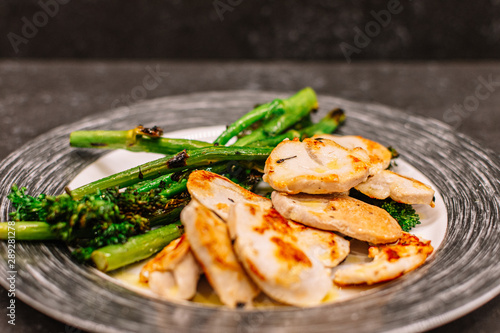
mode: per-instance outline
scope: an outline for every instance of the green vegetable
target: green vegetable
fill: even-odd
[[[253,142],[249,145],[256,147],[274,147],[276,146],[284,140],[287,139],[292,140],[295,138],[300,138],[302,135],[301,131],[296,130],[292,129],[282,134],[262,140],[254,142]]]
[[[345,120],[345,115],[343,110],[339,109],[335,109],[331,111],[323,118],[317,123],[304,128],[300,130],[293,129],[286,132],[280,135],[266,139],[255,142],[250,145],[255,146],[275,146],[281,142],[285,139],[290,139],[306,137],[310,137],[314,135],[321,134],[330,134],[334,132]]]
[[[76,131],[71,133],[70,138],[70,144],[72,147],[87,148],[112,149],[123,149],[135,152],[150,152],[164,154],[174,154],[184,149],[194,149],[212,146],[212,144],[206,142],[194,140],[178,139],[165,138],[161,137],[163,131],[157,127],[149,128],[139,126],[133,129],[125,131]]]
[[[93,262],[98,269],[105,272],[113,270],[149,257],[161,250],[173,240],[181,236],[183,232],[183,228],[179,221],[175,223],[152,230],[144,234],[131,237],[124,244],[109,245],[93,251],[90,257]]]
[[[317,123],[307,127],[301,130],[301,134],[306,137],[312,137],[313,135],[328,134],[335,132],[337,128],[345,122],[346,115],[342,109],[337,108],[332,110],[323,118]]]
[[[258,141],[263,140],[269,137],[278,135],[292,126],[318,107],[317,97],[314,91],[310,88],[305,88],[290,98],[283,101],[283,108],[285,111],[282,115],[275,117],[266,122],[261,126],[248,135],[238,140],[233,146],[247,146],[252,143]]]
[[[77,247],[74,254],[79,260],[87,260],[94,249],[107,245],[123,243],[130,237],[144,232],[150,229],[152,220],[157,224],[172,222],[172,218],[177,220],[181,209],[189,202],[189,197],[184,194],[174,197],[164,195],[165,189],[155,189],[148,192],[138,193],[131,188],[121,192],[116,188],[110,188],[91,195],[85,195],[80,200],[75,200],[67,194],[56,196],[41,195],[37,197],[27,195],[24,188],[20,189],[14,185],[8,197],[16,210],[9,215],[17,223],[30,220],[45,222],[50,226],[50,232],[54,237]],[[38,234],[40,238],[48,238],[47,230],[38,222],[37,227],[19,229],[15,235],[21,239],[32,239]]]
[[[284,102],[280,99],[276,99],[272,101],[272,102],[260,105],[251,111],[247,113],[229,126],[228,125],[227,129],[213,142],[219,145],[225,145],[229,140],[235,136],[239,135],[242,131],[249,127],[253,124],[262,119],[266,119],[273,115],[281,114],[285,113],[283,108]]]
[[[413,207],[412,205],[397,202],[389,198],[384,200],[382,200],[371,198],[352,188],[349,195],[354,198],[358,199],[367,203],[381,208],[387,211],[393,218],[397,220],[403,231],[408,232],[417,225],[421,223],[420,221],[420,217]]]
[[[397,150],[391,146],[387,147],[387,148],[391,153],[391,159],[395,159],[399,157],[399,154]]]

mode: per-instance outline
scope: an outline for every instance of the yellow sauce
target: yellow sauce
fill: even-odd
[[[338,287],[334,285],[332,289],[330,290],[322,301],[322,303],[328,303],[335,302],[339,297],[339,289]]]
[[[203,304],[207,305],[222,306],[223,304],[218,297],[215,292],[209,284],[206,278],[202,277],[198,284],[197,292],[191,301],[195,303]]]
[[[139,281],[139,274],[135,274],[122,270],[117,271],[117,272],[110,274],[110,276],[119,280],[131,286],[143,289],[149,289],[149,284],[145,283]]]

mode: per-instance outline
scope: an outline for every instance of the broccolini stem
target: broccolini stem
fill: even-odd
[[[141,126],[127,131],[105,131],[101,130],[93,131],[76,131],[71,133],[70,138],[70,143],[71,147],[88,148],[113,149],[125,149],[134,152],[150,152],[164,154],[174,154],[184,149],[196,149],[211,146],[212,144],[206,142],[194,140],[165,138],[157,135],[150,135],[148,129]]]
[[[148,192],[161,186],[168,186],[174,183],[176,181],[171,178],[175,175],[174,173],[170,173],[170,174],[163,175],[159,177],[149,180],[138,183],[135,187],[135,191],[138,193]]]
[[[181,236],[183,232],[183,228],[180,222],[175,223],[152,230],[144,234],[130,237],[126,243],[106,246],[92,252],[91,259],[97,268],[105,273],[149,257],[161,250],[171,242]]]
[[[187,180],[186,178],[181,180],[177,183],[172,184],[170,187],[166,188],[160,192],[160,195],[162,195],[168,198],[172,197],[179,194],[187,190]]]
[[[175,155],[170,155],[112,175],[93,182],[78,188],[71,191],[71,195],[75,199],[81,198],[85,195],[94,193],[99,190],[117,186],[121,188],[135,184],[143,180],[153,179],[165,174],[207,165],[223,161],[238,160],[265,160],[272,150],[272,147],[223,147],[212,147],[189,150],[185,150]]]
[[[286,132],[280,135],[252,143],[251,146],[255,146],[259,147],[266,146],[270,146],[274,147],[285,139],[289,139],[305,137],[310,137],[314,135],[321,134],[329,134],[334,132],[345,120],[345,115],[343,110],[339,109],[335,109],[331,111],[323,118],[317,123],[298,131],[293,129]]]
[[[284,113],[283,106],[283,101],[280,99],[276,99],[272,101],[272,102],[260,105],[251,111],[247,113],[239,119],[230,125],[214,142],[215,143],[221,145],[225,145],[232,138],[237,135],[242,131],[250,126],[256,122],[264,118],[268,118],[269,116]]]
[[[51,225],[45,222],[38,222],[35,221],[31,222],[0,222],[0,239],[5,240],[9,239],[9,233],[14,236],[16,240],[21,241],[28,241],[37,240],[42,241],[49,240],[53,240],[57,239],[53,232],[51,230]]]
[[[317,123],[303,129],[300,133],[305,137],[310,137],[314,135],[321,134],[328,134],[332,133],[337,130],[337,128],[345,122],[345,114],[342,109],[336,108],[331,111],[323,118]]]
[[[155,214],[149,217],[150,226],[152,227],[165,225],[178,221],[182,210],[189,202],[189,197],[187,197],[185,201],[185,203],[180,204],[179,207],[172,209],[166,213],[163,213]]]
[[[273,118],[263,125],[248,135],[238,140],[233,146],[247,146],[253,142],[263,140],[270,136],[276,136],[291,126],[311,112],[313,109],[317,109],[318,103],[316,95],[313,89],[309,88],[303,89],[293,96],[287,99],[283,100],[283,108],[285,111],[282,115]]]
[[[177,179],[187,179],[192,170],[187,171],[182,173],[183,174],[172,173],[161,176],[150,180],[144,181],[140,183],[135,186],[135,191],[139,193],[146,192],[161,186],[167,187],[174,183],[178,182]],[[218,173],[224,172],[227,168],[226,164],[220,163],[221,164],[216,164],[206,167],[200,169],[206,170],[211,172]]]

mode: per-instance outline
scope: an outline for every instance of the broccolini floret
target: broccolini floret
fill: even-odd
[[[391,216],[397,220],[401,227],[403,231],[408,232],[417,225],[421,223],[420,221],[420,217],[413,207],[409,204],[399,203],[391,199],[389,202],[383,202],[381,208],[387,211]]]

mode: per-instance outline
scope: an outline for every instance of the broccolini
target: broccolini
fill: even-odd
[[[68,194],[53,196],[42,194],[36,197],[27,195],[24,188],[19,189],[15,184],[8,197],[15,210],[10,215],[13,221],[39,221],[49,223],[51,232],[58,238],[77,248],[73,253],[79,260],[87,260],[94,249],[108,245],[123,243],[131,236],[143,233],[151,228],[150,220],[155,219],[157,223],[171,212],[180,213],[180,209],[188,203],[189,198],[185,193],[175,197],[168,197],[162,194],[163,188],[152,189],[148,192],[138,193],[132,188],[121,192],[116,188],[110,188],[102,191],[98,190],[95,194],[87,195],[78,200],[74,199]],[[178,213],[173,220],[178,219]]]

